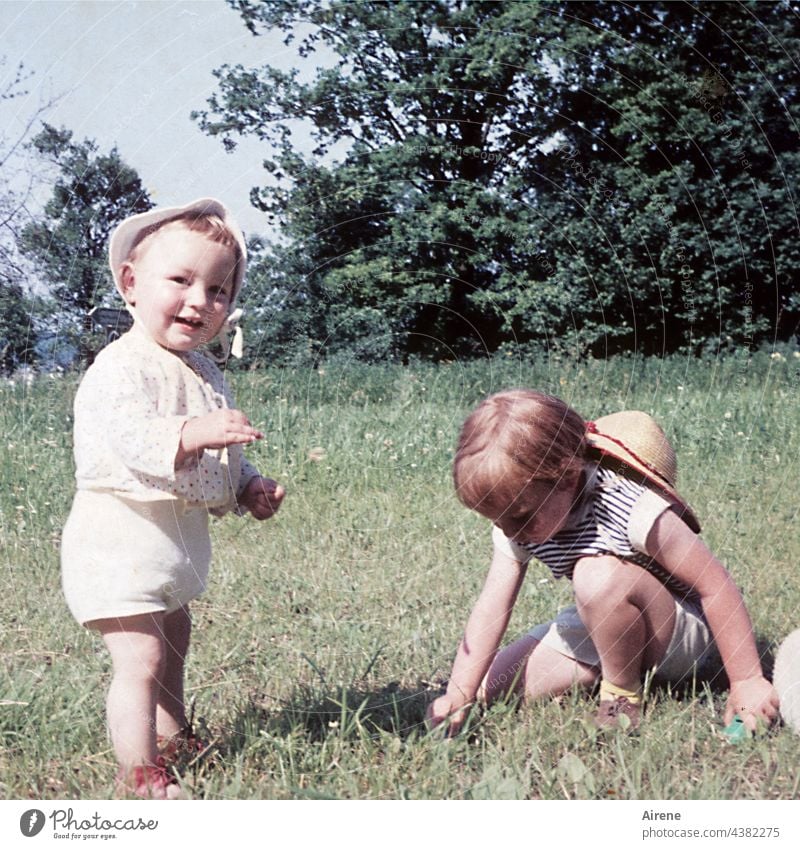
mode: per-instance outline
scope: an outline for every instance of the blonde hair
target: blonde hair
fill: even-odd
[[[234,261],[233,279],[238,279],[240,267],[244,259],[240,245],[235,235],[219,215],[197,211],[189,211],[164,220],[143,228],[136,234],[125,262],[132,262],[136,260],[138,251],[147,240],[166,227],[177,224],[191,231],[200,233],[212,241],[227,247],[233,251]]]
[[[564,478],[572,478],[584,468],[586,447],[586,423],[580,415],[558,398],[531,390],[517,389],[497,393],[484,400],[469,416],[462,427],[453,466],[453,477],[457,496],[465,506],[482,512],[488,510],[502,512],[534,481],[557,483]]]

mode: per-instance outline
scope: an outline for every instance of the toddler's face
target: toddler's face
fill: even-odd
[[[122,288],[129,303],[136,307],[137,315],[158,344],[175,352],[192,350],[216,336],[229,312],[236,268],[234,252],[231,248],[213,241],[205,235],[177,224],[164,227],[142,243],[135,258],[122,266]]]
[[[534,481],[509,505],[501,513],[487,516],[500,527],[504,534],[518,543],[539,544],[551,538],[562,529],[578,497],[578,491],[582,477],[580,473],[555,485],[544,481]]]

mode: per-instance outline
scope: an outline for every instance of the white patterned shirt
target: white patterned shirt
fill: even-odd
[[[245,458],[240,445],[219,449],[206,449],[175,470],[175,461],[182,427],[188,419],[233,406],[233,398],[220,370],[207,356],[195,351],[174,353],[159,346],[136,323],[133,328],[101,351],[82,379],[74,401],[74,447],[77,489],[117,492],[135,500],[182,499],[190,506],[204,506],[217,516],[237,508],[237,497],[258,472]]]

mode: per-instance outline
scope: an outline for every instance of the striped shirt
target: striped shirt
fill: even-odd
[[[589,463],[586,468],[587,479],[580,499],[573,508],[564,527],[549,540],[538,544],[520,544],[506,537],[497,525],[492,534],[495,548],[524,564],[534,557],[544,563],[556,578],[572,578],[576,562],[581,558],[602,555],[612,555],[636,564],[651,573],[677,597],[696,599],[696,593],[672,575],[646,553],[647,537],[658,517],[672,506],[670,502],[658,493],[642,484],[627,479],[615,472]]]

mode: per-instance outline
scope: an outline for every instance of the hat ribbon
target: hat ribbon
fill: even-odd
[[[240,323],[244,313],[244,309],[238,308],[230,313],[225,320],[217,335],[222,347],[222,356],[213,358],[218,362],[224,362],[230,354],[237,359],[241,359],[243,354],[243,332]],[[230,337],[231,333],[233,336],[232,340]]]
[[[594,421],[586,422],[586,432],[601,436],[618,445],[622,448],[635,460],[640,463],[660,478],[671,487],[672,486],[662,473],[646,460],[638,455],[633,451],[621,440],[599,430]]]
[[[217,363],[224,363],[230,354],[240,360],[243,355],[243,332],[239,324],[245,310],[237,308],[228,315],[217,334],[219,340],[222,347],[222,355],[218,357],[208,352]],[[140,320],[134,307],[125,301],[125,308],[140,328],[152,339],[152,336]],[[230,334],[233,334],[233,340],[230,339]]]

